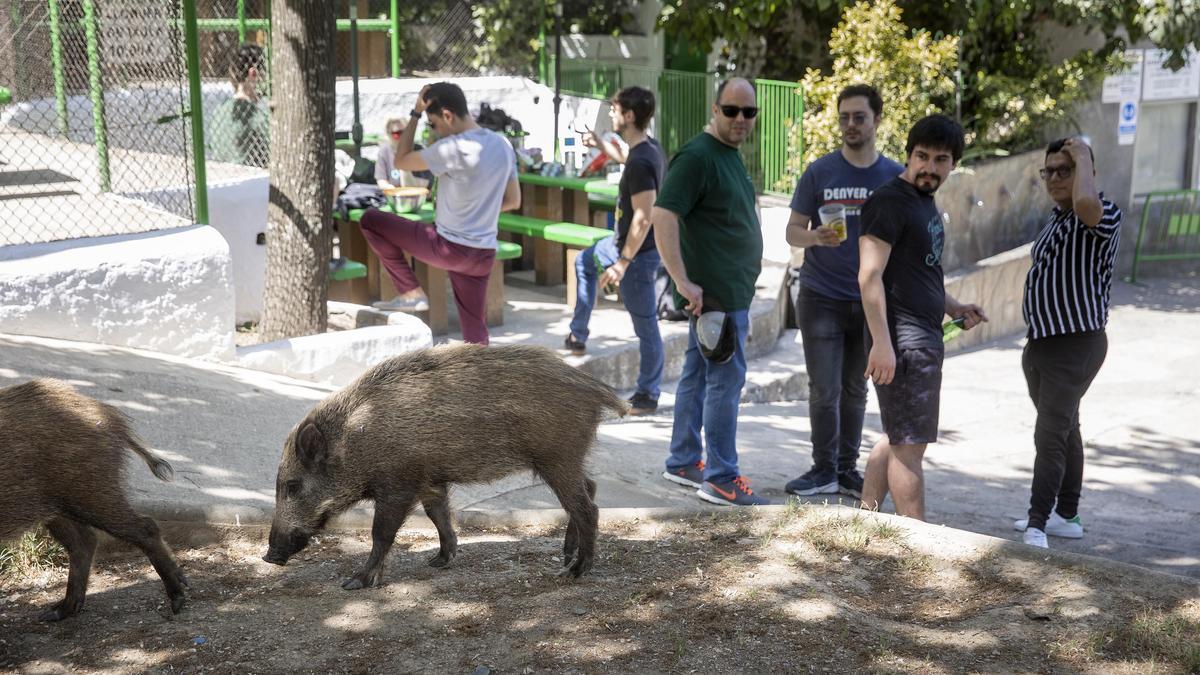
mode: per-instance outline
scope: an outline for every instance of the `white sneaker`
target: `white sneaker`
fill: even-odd
[[[1045,549],[1049,549],[1046,533],[1039,529],[1035,528],[1028,528],[1024,531],[1023,538],[1023,542],[1028,545]]]
[[[1051,536],[1073,539],[1082,539],[1084,531],[1079,515],[1068,520],[1059,515],[1056,511],[1052,511],[1046,522],[1045,533]],[[1013,528],[1018,531],[1025,531],[1028,525],[1028,518],[1014,521]]]
[[[418,298],[406,299],[396,295],[391,301],[377,301],[372,303],[373,307],[380,310],[385,311],[419,312],[429,310],[429,305],[426,298]]]

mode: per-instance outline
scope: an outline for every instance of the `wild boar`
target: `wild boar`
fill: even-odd
[[[452,483],[487,483],[519,471],[531,470],[550,487],[569,516],[563,548],[565,571],[577,577],[592,568],[599,511],[594,503],[595,483],[585,475],[584,462],[606,410],[624,416],[628,406],[608,386],[569,366],[548,349],[526,346],[463,345],[430,348],[393,358],[371,368],[350,385],[319,403],[292,429],[285,443],[276,481],[276,508],[264,561],[283,565],[337,514],[362,500],[374,501],[373,544],[367,563],[341,586],[349,590],[375,586],[381,583],[385,559],[397,532],[418,501],[439,532],[440,550],[428,563],[436,568],[447,565],[456,555],[457,539],[449,516],[448,489]]]
[[[96,545],[95,527],[144,551],[163,582],[174,614],[183,607],[187,582],[153,519],[138,515],[129,504],[123,486],[126,449],[135,452],[161,481],[173,480],[172,466],[146,449],[130,428],[129,419],[120,410],[78,393],[70,385],[56,380],[42,379],[0,389],[0,486],[0,540],[8,540],[43,522],[53,537],[67,550],[70,564],[65,598],[39,616],[42,621],[57,621],[77,614],[83,604]]]

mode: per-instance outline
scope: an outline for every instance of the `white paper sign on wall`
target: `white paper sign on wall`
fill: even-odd
[[[1195,48],[1189,48],[1187,64],[1178,71],[1172,71],[1162,66],[1168,55],[1165,50],[1146,50],[1144,67],[1142,99],[1146,101],[1181,99],[1193,99],[1200,96],[1200,55]]]
[[[1124,59],[1128,66],[1126,70],[1118,74],[1108,76],[1104,78],[1102,92],[1102,103],[1118,103],[1129,100],[1138,101],[1141,97],[1143,70],[1143,51],[1139,49],[1124,50]]]

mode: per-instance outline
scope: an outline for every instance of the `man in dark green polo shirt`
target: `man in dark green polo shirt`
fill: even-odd
[[[746,374],[744,345],[749,329],[749,311],[761,265],[763,245],[754,189],[738,150],[753,130],[758,110],[754,86],[742,78],[733,78],[720,84],[709,127],[682,147],[672,160],[652,214],[660,255],[677,288],[676,304],[692,314],[687,352],[676,395],[673,432],[664,479],[696,488],[698,496],[709,502],[728,505],[755,505],[769,502],[754,494],[738,470],[735,439],[738,407]]]

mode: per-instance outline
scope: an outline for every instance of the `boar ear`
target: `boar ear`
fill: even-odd
[[[324,464],[327,457],[327,443],[321,431],[313,423],[308,422],[301,428],[296,441],[296,451],[303,465],[310,468]]]

